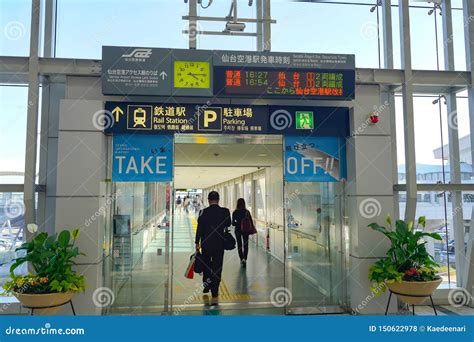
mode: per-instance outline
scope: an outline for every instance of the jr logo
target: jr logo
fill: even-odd
[[[222,131],[222,107],[198,107],[198,131]]]
[[[146,59],[150,57],[152,53],[152,49],[146,48],[136,48],[129,54],[123,54],[122,57],[125,58],[142,58]]]

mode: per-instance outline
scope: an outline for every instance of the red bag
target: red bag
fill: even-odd
[[[185,277],[188,279],[193,279],[194,275],[195,256],[195,254],[194,253],[190,258],[190,259],[189,263],[185,272]]]
[[[248,211],[246,211],[246,215],[241,221],[241,233],[251,235],[257,233],[257,231],[252,220]]]

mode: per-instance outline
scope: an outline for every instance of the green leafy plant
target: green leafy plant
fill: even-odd
[[[75,243],[80,233],[79,229],[74,229],[73,231],[63,230],[59,234],[49,235],[45,232],[37,233],[30,242],[25,242],[15,250],[19,251],[23,250],[27,252],[25,255],[16,259],[10,268],[10,274],[11,280],[5,283],[3,287],[6,293],[21,292],[19,293],[36,294],[62,292],[83,292],[85,289],[85,277],[75,272],[72,268],[75,264],[74,259],[80,255],[85,255],[79,251]],[[30,264],[35,273],[24,276],[15,275],[14,271],[21,265],[26,263]]]
[[[386,256],[372,265],[369,269],[369,279],[373,284],[372,289],[385,289],[384,283],[407,281],[431,281],[439,278],[437,271],[438,265],[426,249],[426,243],[425,238],[432,238],[436,240],[442,240],[441,236],[436,233],[425,232],[426,220],[424,216],[419,217],[416,228],[412,221],[408,223],[402,220],[397,220],[393,229],[390,216],[386,216],[390,230],[376,223],[372,223],[367,226],[383,234],[390,240],[391,244]]]

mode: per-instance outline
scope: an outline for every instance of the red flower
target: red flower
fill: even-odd
[[[409,270],[405,271],[405,275],[407,276],[411,276],[415,275],[417,276],[421,275],[419,273],[415,267],[411,267]]]

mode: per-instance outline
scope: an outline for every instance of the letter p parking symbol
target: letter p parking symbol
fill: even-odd
[[[198,131],[222,131],[222,107],[198,107]]]

